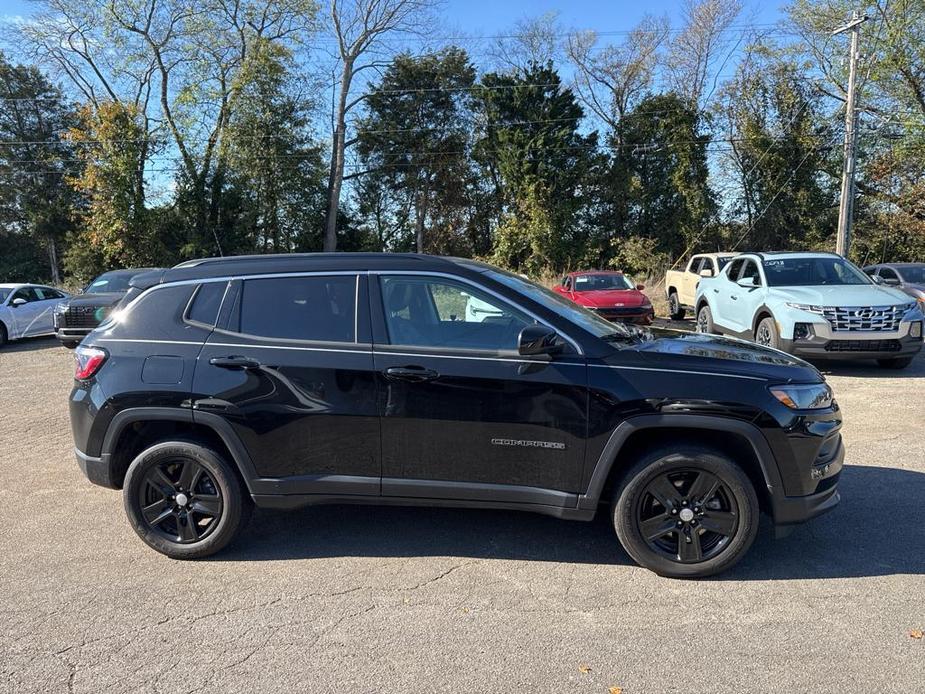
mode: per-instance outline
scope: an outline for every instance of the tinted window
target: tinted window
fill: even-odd
[[[880,268],[879,275],[882,279],[886,280],[890,280],[898,282],[899,280],[897,273],[893,270],[889,268],[884,267]]]
[[[28,302],[32,302],[41,300],[35,288],[29,287],[24,288],[19,288],[10,301],[14,301],[17,299],[24,299]]]
[[[215,324],[219,308],[227,286],[227,282],[211,282],[200,285],[187,316],[189,320],[206,324],[211,326]]]
[[[63,298],[63,294],[57,290],[47,287],[40,287],[37,291],[44,300],[57,299]]]
[[[727,273],[727,278],[732,281],[736,280],[741,270],[742,266],[745,262],[745,259],[738,259],[733,262],[730,267]]]
[[[901,274],[904,281],[913,284],[925,284],[925,264],[921,265],[907,266],[902,267]]]
[[[494,297],[465,284],[443,279],[422,277],[394,276],[382,278],[383,305],[391,344],[430,347],[475,349],[495,351],[516,349],[520,331],[533,320]]]
[[[752,261],[746,261],[744,268],[742,272],[741,278],[753,278],[756,285],[761,285],[761,280],[759,270],[756,263]]]
[[[769,286],[806,286],[829,285],[864,285],[871,284],[871,280],[862,271],[840,257],[832,256],[822,256],[818,257],[806,257],[771,259],[763,261],[764,272]]]
[[[246,280],[243,284],[240,308],[240,332],[267,337],[304,340],[355,342],[355,300],[357,278],[353,275],[279,278]]]
[[[0,288],[0,303],[1,303],[6,300],[6,299],[9,295],[10,291],[8,288]]]
[[[690,261],[689,271],[693,273],[699,273],[702,266],[702,257],[696,256]]]

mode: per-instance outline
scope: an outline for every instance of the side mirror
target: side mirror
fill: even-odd
[[[699,270],[699,274],[702,278],[703,277],[709,278],[714,276],[713,270],[708,268],[707,268]]]
[[[518,351],[520,355],[527,356],[552,355],[560,352],[562,348],[558,341],[558,336],[555,330],[544,325],[534,324],[525,327],[521,330],[518,340]]]
[[[23,305],[27,303],[27,301],[23,298],[19,297],[14,299],[13,299],[10,304],[13,307],[18,307]]]
[[[635,287],[637,291],[642,291],[645,289],[645,285],[643,284],[637,284]]]
[[[745,288],[753,288],[758,286],[757,281],[755,277],[750,276],[741,278],[737,281],[738,286]]]

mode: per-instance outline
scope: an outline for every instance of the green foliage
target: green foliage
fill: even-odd
[[[612,250],[613,254],[609,262],[609,268],[622,271],[630,275],[644,277],[665,269],[670,265],[670,257],[666,252],[658,250],[658,246],[654,239],[638,236],[631,236],[627,238],[614,241]]]

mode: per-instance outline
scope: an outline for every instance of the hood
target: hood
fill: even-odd
[[[909,303],[908,295],[901,291],[890,287],[874,285],[822,285],[820,286],[772,287],[769,293],[775,298],[785,301],[822,306],[873,306]]]
[[[777,350],[734,338],[658,328],[650,328],[639,331],[644,341],[628,348],[634,350],[662,366],[668,364],[670,368],[716,371],[760,377],[779,382],[818,382],[825,379],[815,367],[801,359]]]
[[[121,293],[91,293],[75,295],[63,301],[62,303],[71,306],[111,306],[116,304],[122,299],[125,294]]]
[[[619,306],[626,307],[637,307],[648,301],[647,297],[641,292],[635,289],[627,289],[621,290],[609,289],[578,292],[574,294],[576,302],[584,306],[598,308]]]

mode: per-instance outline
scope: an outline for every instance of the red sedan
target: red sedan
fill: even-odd
[[[654,317],[654,310],[648,297],[642,293],[645,285],[635,284],[620,271],[586,271],[569,273],[552,289],[595,312],[602,317],[612,321],[622,321],[646,325],[650,324]]]

